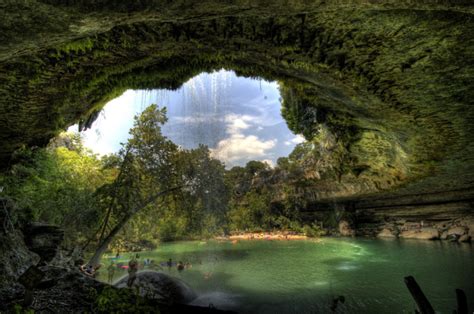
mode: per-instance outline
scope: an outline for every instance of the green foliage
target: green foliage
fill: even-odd
[[[15,304],[13,307],[13,313],[18,314],[34,314],[34,310],[32,309],[25,308],[21,305],[19,304]]]
[[[228,200],[228,192],[224,180],[224,165],[219,161],[210,157],[210,150],[204,145],[192,150],[180,149],[162,134],[160,126],[166,122],[166,109],[152,105],[135,118],[134,126],[130,131],[131,137],[116,158],[108,158],[107,162],[110,166],[119,165],[119,175],[110,188],[103,190],[103,197],[109,200],[108,208],[112,210],[111,224],[130,219],[115,241],[116,248],[134,239],[145,239],[151,241],[168,241],[196,237],[207,237],[221,231],[225,223]],[[171,191],[162,195],[160,193],[167,190]]]
[[[321,228],[321,227],[314,223],[310,224],[312,225],[307,225],[307,224],[303,226],[303,232],[306,236],[311,237],[319,237],[324,234],[324,232]]]
[[[97,157],[84,149],[79,137],[64,133],[60,138],[53,142],[51,146],[46,149],[25,149],[18,151],[15,157],[18,161],[7,174],[0,177],[0,185],[4,186],[3,193],[13,199],[23,215],[20,219],[46,222],[65,227],[66,243],[72,243],[81,242],[90,236],[93,229],[97,227],[97,222],[101,216],[101,210],[94,194],[97,188],[112,180],[114,176],[114,170],[108,170],[102,169],[102,163]]]
[[[79,136],[72,134],[61,134],[46,149],[24,150],[17,152],[17,162],[8,176],[3,176],[0,183],[6,186],[5,192],[17,201],[18,206],[22,208],[25,220],[37,220],[64,226],[69,244],[78,244],[97,237],[100,225],[106,218],[111,226],[123,224],[123,228],[116,236],[111,248],[123,250],[140,247],[140,241],[150,243],[195,238],[206,238],[236,230],[291,230],[314,235],[318,233],[302,225],[298,212],[307,206],[305,199],[299,193],[299,188],[305,184],[302,178],[307,163],[318,156],[311,142],[298,145],[288,158],[280,158],[277,168],[272,169],[265,163],[258,161],[249,161],[245,167],[235,167],[227,171],[223,163],[211,157],[209,149],[204,146],[189,150],[179,148],[161,133],[161,126],[167,121],[165,108],[152,105],[135,118],[130,138],[117,155],[104,156],[101,160],[85,149]],[[170,189],[169,193],[159,194]]]
[[[316,133],[318,123],[321,123],[325,117],[325,111],[314,106],[317,104],[311,102],[306,98],[298,97],[297,91],[281,84],[280,91],[283,100],[281,112],[290,130],[297,134],[303,134],[307,139],[311,139]]]
[[[150,302],[133,293],[133,291],[128,289],[120,289],[110,286],[105,286],[98,294],[96,291],[92,297],[95,301],[94,305],[94,310],[99,313],[159,313],[159,309],[156,305],[150,304]]]
[[[268,215],[269,207],[269,202],[268,195],[261,194],[254,191],[250,191],[239,201],[234,201],[231,207],[229,214],[230,226],[232,230],[244,230],[269,229],[270,225],[268,225],[270,216]]]
[[[129,1],[97,0],[26,0],[22,1],[6,1],[0,23],[2,48],[1,106],[2,144],[0,159],[6,165],[12,152],[22,144],[42,145],[60,129],[80,119],[85,119],[109,100],[129,88],[176,88],[195,74],[222,68],[232,69],[243,75],[284,81],[282,89],[284,114],[291,128],[311,141],[322,123],[337,137],[338,145],[333,154],[334,178],[355,174],[364,187],[390,186],[431,172],[442,159],[451,171],[461,174],[468,169],[457,162],[462,154],[471,155],[471,111],[458,108],[467,108],[471,95],[472,67],[465,64],[472,54],[468,39],[473,21],[464,17],[473,9],[440,5],[434,11],[424,4],[395,3],[390,11],[382,3],[366,3],[362,6],[347,6],[335,0],[320,7],[318,2],[301,0],[287,1],[249,0],[227,1],[205,0],[200,2],[151,0]],[[362,130],[371,130],[372,138],[360,143],[359,137]],[[467,185],[469,176],[453,176],[452,184],[460,185],[461,177]],[[239,8],[245,8],[246,14],[240,14]]]

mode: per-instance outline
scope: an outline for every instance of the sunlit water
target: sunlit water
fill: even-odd
[[[331,299],[340,295],[345,296],[345,303],[337,308],[337,313],[413,313],[416,307],[402,279],[409,274],[414,276],[438,313],[451,313],[456,307],[455,288],[461,288],[467,293],[470,310],[474,309],[474,252],[471,245],[440,242],[360,239],[341,239],[325,238],[319,241],[242,241],[237,243],[225,242],[183,242],[163,244],[156,251],[140,253],[140,260],[150,258],[159,263],[167,260],[191,262],[193,267],[180,272],[175,268],[169,269],[165,266],[163,271],[180,278],[189,284],[200,296],[193,303],[207,307],[211,302],[217,308],[235,310],[241,313],[321,313],[330,312]],[[116,279],[126,274],[124,270],[116,273]],[[128,261],[130,254],[123,254],[122,262]],[[100,278],[106,278],[104,270]]]

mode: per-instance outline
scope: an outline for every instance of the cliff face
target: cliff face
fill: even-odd
[[[315,202],[302,211],[302,218],[307,221],[317,221],[328,233],[344,236],[362,236],[386,238],[394,238],[432,240],[445,240],[451,242],[471,242],[474,238],[474,194],[472,190],[464,190],[442,193],[436,193],[396,196],[379,195],[357,200],[349,200],[329,202]]]
[[[422,238],[427,236],[426,232],[431,235],[427,239],[436,239],[470,241],[474,236],[474,217],[473,213],[474,201],[474,193],[469,190],[446,193],[436,193],[380,199],[366,200],[352,203],[350,207],[355,217],[357,232],[362,235],[366,235],[386,237],[398,236],[404,238]]]
[[[123,2],[82,0],[72,1],[51,0],[2,3],[3,15],[0,19],[0,138],[0,160],[3,168],[9,165],[13,151],[22,145],[45,145],[57,132],[78,121],[86,127],[105,103],[129,88],[176,88],[189,78],[202,72],[225,67],[246,76],[257,76],[281,82],[290,128],[318,137],[323,150],[318,165],[328,165],[309,189],[316,201],[355,201],[368,196],[395,205],[398,196],[432,193],[443,195],[450,191],[460,191],[461,195],[472,192],[474,169],[474,111],[472,106],[474,73],[474,8],[469,1],[379,1],[375,4],[363,1],[263,1],[164,1],[156,0]],[[362,210],[379,212],[378,202],[373,205],[358,203]],[[465,209],[472,212],[472,205],[463,205]]]

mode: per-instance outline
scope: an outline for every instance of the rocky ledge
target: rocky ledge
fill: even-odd
[[[43,224],[30,224],[20,229],[14,228],[0,231],[0,301],[0,313],[16,313],[23,310],[32,310],[36,313],[109,313],[113,312],[146,313],[228,313],[215,309],[193,306],[184,304],[196,299],[196,294],[184,282],[161,273],[151,272],[139,273],[137,283],[142,293],[137,294],[135,289],[124,289],[125,278],[114,286],[109,285],[84,275],[74,264],[76,258],[69,256],[61,256],[59,247],[63,238],[63,230],[55,226]],[[152,298],[149,294],[143,293],[145,288],[147,292],[159,297]],[[31,302],[25,302],[27,295],[31,296]]]
[[[454,221],[447,223],[435,224],[428,227],[421,224],[423,223],[411,223],[401,220],[387,225],[376,235],[381,238],[395,238],[432,240],[446,240],[452,242],[467,243],[474,239],[474,220]]]
[[[472,106],[474,69],[474,7],[471,0],[360,1],[356,0],[324,1],[275,0],[233,1],[206,0],[196,1],[29,0],[4,2],[0,19],[0,117],[0,170],[15,162],[13,151],[24,146],[43,146],[60,131],[77,122],[85,128],[90,125],[105,103],[128,89],[176,88],[198,73],[226,68],[248,77],[260,77],[281,82],[283,103],[288,124],[292,130],[316,141],[322,149],[310,172],[317,179],[308,189],[316,198],[330,200],[400,190],[403,195],[473,187],[474,161],[474,111]]]

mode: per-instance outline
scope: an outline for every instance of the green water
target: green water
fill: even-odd
[[[169,269],[165,266],[163,271],[184,280],[200,295],[194,304],[208,306],[211,302],[216,308],[236,310],[240,313],[327,313],[333,297],[341,295],[345,296],[345,303],[337,309],[337,313],[414,313],[415,305],[403,281],[404,276],[413,275],[416,279],[438,313],[451,313],[456,307],[455,288],[462,288],[467,293],[470,312],[474,310],[474,251],[472,245],[425,241],[326,238],[319,241],[242,241],[236,244],[228,242],[180,242],[161,245],[156,251],[140,253],[140,259],[149,258],[162,262],[172,257],[173,261],[188,261],[192,263],[192,268],[179,272],[175,268]],[[120,271],[115,277],[125,276],[126,271]],[[129,254],[125,254],[122,261],[128,261]]]

